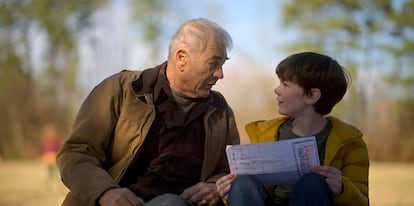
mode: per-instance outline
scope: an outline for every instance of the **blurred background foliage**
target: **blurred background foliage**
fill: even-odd
[[[414,112],[414,70],[411,68],[414,62],[414,0],[355,0],[335,1],[325,0],[309,1],[293,0],[284,2],[282,12],[283,28],[299,31],[296,37],[297,41],[288,42],[285,48],[274,48],[288,54],[299,51],[308,50],[329,54],[337,59],[350,70],[353,76],[352,86],[342,102],[334,109],[333,114],[357,126],[362,130],[369,149],[371,159],[377,161],[414,161]],[[0,154],[5,158],[29,158],[38,156],[42,132],[45,126],[52,123],[61,131],[61,139],[65,138],[70,128],[79,105],[87,92],[78,81],[86,76],[79,68],[81,54],[79,48],[83,34],[106,22],[91,20],[93,15],[116,0],[101,0],[97,1],[79,0],[66,1],[46,0],[0,0],[0,94]],[[165,35],[169,38],[178,25],[171,19],[186,20],[186,11],[174,5],[175,1],[157,0],[126,1],[130,7],[131,27],[136,27],[140,32],[139,37],[147,50],[145,57],[151,64],[162,58],[159,51],[163,44]],[[255,101],[251,102],[244,94],[263,93],[264,90],[271,90],[275,85],[275,77],[264,71],[253,69],[251,73],[243,75],[235,72],[227,75],[234,79],[232,85],[224,85],[222,89],[235,111],[241,134],[244,139],[244,124],[250,121],[263,118],[271,118],[277,115],[273,93],[266,96],[256,95]],[[251,68],[260,68],[260,64],[248,57],[241,59],[234,58],[233,61],[244,61],[239,64]],[[41,53],[40,61],[32,61],[35,53]],[[207,9],[213,10],[218,9],[213,5]]]

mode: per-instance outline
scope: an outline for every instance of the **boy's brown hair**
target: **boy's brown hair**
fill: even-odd
[[[298,85],[304,89],[304,95],[311,95],[311,89],[316,88],[321,91],[321,97],[314,105],[315,111],[323,115],[329,114],[334,106],[342,99],[345,94],[351,77],[347,70],[343,67],[335,60],[328,56],[322,54],[311,52],[304,52],[291,55],[280,62],[275,71],[278,77],[282,81],[289,81]]]

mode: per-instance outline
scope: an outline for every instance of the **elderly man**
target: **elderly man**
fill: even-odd
[[[141,71],[122,71],[106,79],[93,89],[81,106],[69,137],[58,153],[57,162],[63,182],[70,190],[62,205],[175,205],[216,205],[222,201],[216,190],[215,183],[217,179],[229,172],[228,165],[225,154],[225,145],[230,144],[238,144],[240,140],[233,112],[220,92],[211,90],[217,81],[223,78],[223,65],[228,58],[227,50],[231,48],[232,40],[228,33],[217,24],[206,19],[193,19],[182,25],[170,42],[168,60],[160,65]]]

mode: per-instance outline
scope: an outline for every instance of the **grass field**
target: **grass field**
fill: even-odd
[[[38,161],[4,161],[0,162],[0,206],[56,206],[61,204],[67,190],[61,183],[57,174],[52,178],[48,177],[47,168]],[[372,206],[403,206],[414,205],[414,164],[386,163],[372,163],[370,170],[370,201]]]

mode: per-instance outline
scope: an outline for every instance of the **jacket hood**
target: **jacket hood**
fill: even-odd
[[[252,143],[261,142],[275,141],[277,137],[277,131],[282,123],[283,123],[290,117],[284,116],[270,120],[262,120],[256,121],[249,123],[244,127],[246,131],[249,136]],[[338,119],[330,116],[326,118],[328,118],[332,123],[332,130],[329,136],[336,136],[335,141],[339,144],[354,140],[354,139],[358,139],[362,138],[362,134],[357,128]]]

